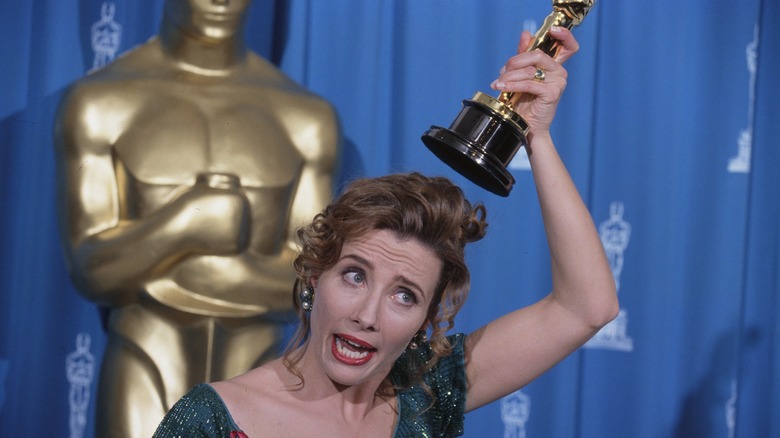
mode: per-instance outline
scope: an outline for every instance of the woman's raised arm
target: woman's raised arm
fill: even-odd
[[[526,385],[579,347],[616,316],[619,309],[614,281],[601,242],[590,215],[554,146],[549,130],[560,97],[566,85],[567,73],[560,63],[578,50],[578,43],[566,28],[553,28],[550,34],[560,41],[562,47],[556,60],[539,51],[522,52],[510,59],[493,85],[497,90],[524,93],[514,109],[530,123],[531,131],[528,137],[528,153],[537,190],[551,257],[552,291],[539,302],[505,315],[469,335],[466,340],[466,370],[468,382],[467,410],[471,410],[493,401]],[[533,78],[538,67],[546,72],[542,82]],[[527,47],[532,35],[524,33],[519,47]]]

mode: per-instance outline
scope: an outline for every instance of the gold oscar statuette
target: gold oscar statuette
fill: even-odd
[[[518,101],[521,96],[514,93],[501,93],[497,99],[477,91],[471,99],[463,101],[463,107],[449,128],[433,126],[423,134],[422,141],[435,155],[459,173],[484,189],[504,197],[509,195],[515,180],[506,168],[519,149],[527,144],[529,125],[513,108],[514,103]],[[594,5],[595,0],[553,0],[553,10],[536,33],[528,51],[538,49],[554,58],[558,50],[558,42],[549,35],[549,30],[553,25],[570,29],[580,24]]]
[[[107,341],[101,365],[95,405],[95,436],[115,438],[151,437],[175,402],[197,384],[230,379],[277,358],[283,346],[284,329],[293,310],[294,259],[297,254],[296,230],[310,221],[331,201],[341,142],[341,129],[333,104],[300,85],[246,45],[245,34],[251,0],[159,0],[162,11],[158,34],[71,84],[59,104],[54,130],[58,219],[64,255],[76,291],[104,310]]]

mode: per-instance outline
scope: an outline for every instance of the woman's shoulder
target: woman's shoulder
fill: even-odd
[[[232,431],[238,431],[238,427],[233,420],[223,401],[213,387],[204,383],[194,387],[177,402],[166,415],[154,434],[154,438],[163,438],[181,436],[195,436],[218,437],[229,436]]]
[[[452,349],[450,354],[440,358],[434,367],[424,367],[431,354],[429,344],[413,352],[418,358],[410,357],[406,363],[397,363],[396,371],[408,377],[416,366],[422,366],[424,371],[421,377],[423,383],[403,389],[398,393],[400,417],[396,436],[459,436],[463,434],[466,389],[464,341],[465,335],[458,334],[448,336]]]
[[[464,343],[465,335],[459,333],[447,337],[451,346],[450,354],[439,358],[436,365],[423,374],[423,380],[435,391],[443,393],[449,393],[454,389],[465,390],[465,358]]]
[[[275,422],[276,418],[284,415],[285,407],[289,406],[292,396],[290,390],[295,385],[282,379],[282,375],[286,377],[288,373],[280,371],[279,366],[285,367],[278,359],[229,380],[211,383],[213,387],[229,411],[232,417],[244,430],[251,431],[259,425],[267,425]],[[263,405],[263,409],[256,408]]]
[[[413,350],[408,348],[396,362],[390,377],[396,385],[405,386],[410,385],[408,379],[415,374],[415,370],[427,370],[421,375],[426,380],[436,375],[446,375],[452,373],[458,374],[464,371],[465,367],[465,349],[464,344],[466,335],[460,333],[447,336],[451,349],[450,354],[439,358],[433,367],[428,366],[429,361],[433,356],[433,352],[429,343],[425,343],[419,348]]]
[[[280,376],[284,375],[279,372],[279,366],[284,366],[278,359],[264,365],[250,370],[245,373],[225,381],[214,382],[211,385],[229,407],[241,405],[244,398],[248,397],[256,400],[258,398],[270,398],[279,393],[278,389],[284,387],[285,383]]]
[[[171,411],[184,410],[195,410],[199,412],[211,414],[227,410],[219,395],[210,384],[203,383],[195,386],[188,391],[174,406]]]

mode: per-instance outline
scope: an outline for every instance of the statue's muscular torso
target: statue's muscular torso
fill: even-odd
[[[98,280],[82,280],[87,297],[110,308],[109,329],[118,336],[111,336],[104,363],[100,398],[118,413],[144,406],[160,415],[194,383],[229,378],[275,356],[280,339],[280,325],[267,319],[277,312],[291,309],[293,279],[290,236],[296,220],[309,219],[330,200],[329,176],[321,180],[311,174],[331,172],[338,147],[337,123],[331,105],[292,82],[269,63],[252,54],[235,69],[210,72],[183,66],[164,56],[160,43],[155,39],[75,84],[66,100],[59,152],[64,158],[70,212],[66,230],[72,266],[76,273],[111,265]],[[216,189],[214,197],[225,196],[225,219],[220,208],[200,212],[196,180],[200,174],[234,175],[239,182],[230,197]],[[200,245],[196,250],[175,240],[176,219],[186,216],[186,236],[196,235]],[[146,240],[124,237],[127,247],[134,245],[131,260],[119,260],[123,245],[117,244],[130,229]],[[239,211],[249,224],[226,239],[235,229],[221,223],[234,221]],[[130,273],[144,256],[164,261]],[[82,257],[84,247],[89,245],[96,256]],[[178,212],[162,220],[160,212],[167,209]],[[192,225],[202,213],[205,218],[200,229]],[[295,203],[296,195],[305,183],[306,194]],[[163,229],[158,240],[154,235],[157,224]],[[326,180],[328,188],[311,183]],[[210,252],[209,238],[216,242]]]
[[[90,110],[107,121],[103,126],[114,131],[111,146],[118,187],[120,220],[138,221],[167,204],[180,193],[193,185],[199,173],[227,173],[236,175],[248,200],[251,220],[246,250],[234,255],[192,255],[179,261],[153,282],[153,287],[168,288],[173,285],[197,296],[221,300],[229,313],[230,302],[243,314],[264,309],[274,310],[289,308],[293,275],[288,263],[290,277],[283,290],[260,294],[250,283],[241,281],[241,274],[248,264],[262,264],[264,256],[278,255],[288,244],[291,205],[303,166],[318,156],[320,145],[303,143],[301,139],[316,137],[317,131],[329,129],[326,123],[334,121],[330,107],[280,74],[263,60],[253,56],[242,69],[228,76],[193,73],[168,64],[153,41],[94,75],[89,82]]]

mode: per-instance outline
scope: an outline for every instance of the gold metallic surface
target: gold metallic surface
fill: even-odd
[[[107,66],[72,84],[61,104],[55,129],[59,210],[64,251],[74,282],[82,295],[108,310],[108,339],[99,386],[96,436],[150,436],[169,407],[194,384],[232,377],[276,356],[280,340],[280,316],[291,309],[293,234],[296,227],[310,220],[330,199],[340,139],[336,116],[329,103],[301,88],[265,60],[247,50],[242,37],[248,0],[166,0],[160,34]]]
[[[490,108],[504,119],[512,123],[524,136],[528,135],[530,129],[526,121],[512,109],[512,107],[491,96],[481,92],[475,92],[475,93],[471,100],[482,104]]]
[[[553,11],[545,19],[542,25],[537,31],[527,51],[539,49],[554,58],[557,54],[558,46],[557,42],[549,34],[550,28],[554,26],[563,27],[570,29],[579,25],[595,4],[595,0],[553,0]],[[514,104],[520,97],[516,93],[504,92],[499,95],[498,100],[512,108]]]

